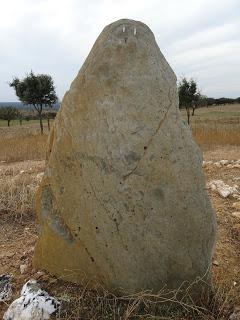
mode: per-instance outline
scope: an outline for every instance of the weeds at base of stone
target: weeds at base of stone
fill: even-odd
[[[191,299],[190,292],[195,282],[186,289],[184,295],[182,289],[171,291],[164,288],[157,294],[153,294],[147,291],[140,292],[132,295],[117,296],[109,292],[99,285],[94,289],[90,289],[90,284],[81,287],[73,285],[71,292],[65,292],[59,299],[63,301],[61,312],[55,319],[64,320],[70,319],[75,320],[109,320],[135,320],[139,319],[144,320],[176,319],[194,320],[192,319],[200,320],[229,319],[238,301],[240,287],[222,287],[215,284],[211,290],[209,286],[197,304]]]

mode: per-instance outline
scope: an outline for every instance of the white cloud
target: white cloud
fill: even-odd
[[[168,0],[72,0],[13,0],[1,2],[0,21],[0,40],[2,45],[0,52],[0,101],[15,101],[16,99],[12,90],[6,83],[15,75],[21,77],[31,70],[38,72],[51,74],[54,78],[59,96],[62,97],[79,70],[94,42],[104,26],[113,21],[122,18],[130,18],[143,21],[153,30],[160,48],[178,76],[183,75],[197,78],[203,92],[211,96],[240,96],[240,83],[238,75],[240,71],[240,41],[239,37],[240,23],[240,5],[238,0]]]

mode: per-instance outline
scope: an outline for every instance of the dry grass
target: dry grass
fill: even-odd
[[[24,135],[17,134],[15,135],[10,134],[1,135],[0,144],[0,161],[12,162],[16,161],[33,160],[40,160],[45,158],[45,153],[47,137],[47,134],[42,135],[30,132]],[[216,122],[209,122],[205,124],[196,123],[192,126],[192,130],[193,136],[195,140],[202,149],[207,150],[214,148],[221,145],[240,145],[240,125],[229,125],[231,124],[222,125]]]
[[[8,128],[6,127],[0,128],[0,161],[4,161],[8,162],[30,160],[39,160],[45,158],[45,151],[48,132],[45,127],[45,134],[41,135],[39,132],[38,126],[34,125],[30,125],[28,126],[17,126]]]
[[[214,287],[205,291],[198,303],[194,303],[189,293],[191,287],[190,285],[184,295],[181,289],[173,291],[162,289],[157,295],[150,292],[141,292],[133,295],[117,296],[107,291],[99,285],[96,289],[92,290],[86,286],[78,287],[70,284],[68,288],[64,287],[62,288],[64,291],[59,298],[62,302],[62,309],[58,315],[57,319],[65,320],[69,319],[76,320],[84,319],[99,320],[109,319],[120,320],[137,320],[135,319],[148,320],[173,319],[178,320],[185,319],[183,320],[197,319],[201,320],[228,319],[233,312],[236,305],[239,292],[239,288],[235,286],[228,287],[224,286],[219,286],[217,282]],[[58,291],[61,290],[61,284],[58,280]],[[182,298],[177,297],[181,294]]]
[[[216,121],[206,121],[205,123],[197,122],[191,126],[192,130],[193,137],[200,147],[205,150],[208,149],[212,149],[217,146],[224,145],[240,145],[240,124],[233,123],[222,124]]]
[[[35,192],[38,185],[41,179],[43,170],[44,164],[43,162],[27,162],[23,163],[15,164],[11,166],[3,164],[0,167],[0,212],[4,212],[10,215],[13,215],[19,218],[25,215],[33,214],[34,210],[34,202]]]
[[[190,119],[193,136],[195,140],[202,149],[207,150],[211,150],[219,146],[224,146],[228,145],[235,146],[240,146],[240,104],[233,104],[235,105],[217,106],[207,108],[203,108],[197,109],[194,116]],[[181,110],[182,117],[186,120],[186,110]]]

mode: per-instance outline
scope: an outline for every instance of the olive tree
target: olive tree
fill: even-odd
[[[196,81],[192,79],[188,80],[184,77],[179,81],[178,85],[179,103],[179,107],[181,108],[185,107],[187,114],[188,124],[190,124],[190,109],[192,109],[192,115],[194,115],[195,110],[198,106],[198,104],[201,98],[201,95],[198,89]]]
[[[0,110],[0,119],[8,121],[7,122],[8,126],[10,126],[11,119],[12,120],[14,120],[18,118],[20,113],[18,109],[14,107],[10,106],[5,106],[7,107],[1,107]]]
[[[40,123],[41,133],[43,133],[43,108],[48,108],[53,106],[57,101],[57,97],[52,77],[46,74],[38,74],[36,75],[31,71],[24,79],[20,80],[19,78],[15,77],[9,85],[14,88],[16,94],[20,101],[26,104],[32,105],[38,113]]]

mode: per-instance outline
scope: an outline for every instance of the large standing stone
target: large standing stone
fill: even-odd
[[[122,288],[128,291],[137,291],[143,289],[152,289],[156,291],[165,285],[176,289],[185,279],[190,281],[205,274],[210,265],[215,235],[215,220],[205,189],[204,177],[201,169],[202,157],[199,149],[193,141],[189,129],[183,122],[179,112],[175,75],[157,46],[154,36],[150,29],[142,23],[130,20],[120,20],[106,27],[98,38],[82,68],[66,94],[49,138],[47,169],[38,193],[37,210],[40,223],[40,233],[34,256],[35,265],[46,269],[67,280],[80,282],[84,279],[96,279],[109,289]]]

